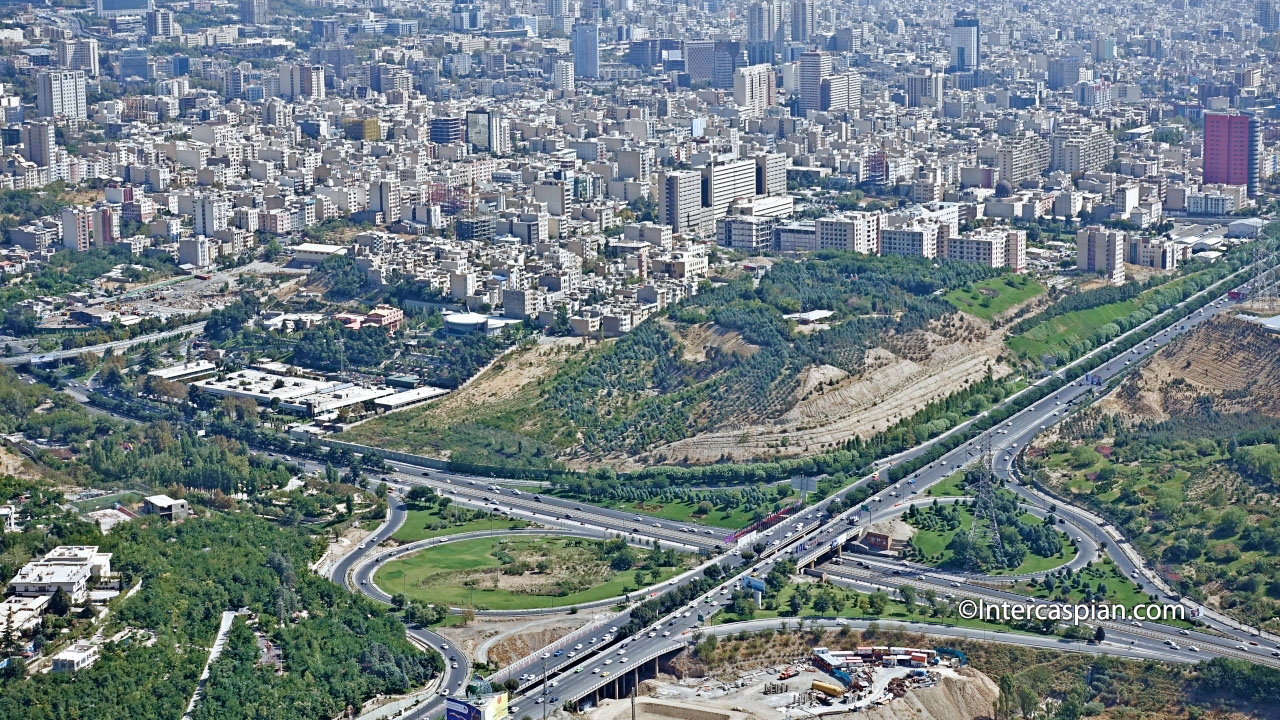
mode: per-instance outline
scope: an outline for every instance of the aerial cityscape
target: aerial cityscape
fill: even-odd
[[[9,720],[782,720],[863,716],[871,720],[1271,720],[1280,702],[1280,0],[1102,3],[759,0],[49,0],[0,4],[0,717]]]

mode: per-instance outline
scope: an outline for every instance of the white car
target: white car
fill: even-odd
[[[618,662],[621,663],[625,663],[629,660],[628,659],[627,657],[621,657]]]

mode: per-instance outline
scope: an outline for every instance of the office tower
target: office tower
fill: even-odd
[[[212,194],[205,194],[196,200],[193,207],[193,225],[194,231],[197,235],[208,236],[227,229],[231,208],[231,200]]]
[[[240,0],[239,5],[239,13],[241,22],[250,25],[259,25],[269,23],[269,13],[268,0]]]
[[[554,63],[551,76],[551,84],[553,88],[569,93],[575,92],[575,68],[573,63],[568,61],[559,60]]]
[[[575,76],[587,78],[598,78],[600,65],[599,38],[599,26],[595,23],[578,23],[573,26],[571,42]]]
[[[954,23],[951,33],[951,69],[955,72],[970,72],[978,69],[981,61],[981,46],[979,21],[976,13],[969,11],[961,11],[954,16]]]
[[[798,110],[801,117],[805,116],[809,110],[822,110],[822,79],[831,75],[832,63],[831,57],[824,52],[814,51],[803,52],[799,57],[799,67]]]
[[[754,198],[756,189],[756,162],[748,157],[706,166],[702,170],[702,205],[706,207],[710,218],[717,218],[725,215],[730,204],[735,200],[742,198]]]
[[[734,102],[741,110],[743,115],[749,117],[762,117],[767,109],[775,104],[776,100],[773,67],[767,64],[757,64],[736,70],[734,78],[733,89]]]
[[[1255,7],[1255,21],[1265,32],[1273,32],[1280,28],[1280,13],[1275,6],[1273,0],[1257,0]]]
[[[431,119],[429,129],[429,138],[432,143],[449,144],[463,141],[464,121],[459,117],[438,117]]]
[[[1081,58],[1074,57],[1056,58],[1050,60],[1048,68],[1048,87],[1053,90],[1059,90],[1076,85],[1082,78]]]
[[[691,83],[709,82],[713,79],[715,59],[715,41],[685,41],[683,48],[685,63],[685,70],[689,75]]]
[[[39,73],[37,77],[37,114],[42,117],[64,116],[79,119],[87,119],[86,84],[85,73],[79,69],[74,71],[47,71]]]
[[[1077,249],[1077,266],[1080,271],[1100,274],[1114,284],[1123,284],[1126,278],[1123,257],[1125,242],[1125,234],[1119,231],[1109,230],[1099,226],[1092,226],[1078,231],[1076,239]]]
[[[808,43],[814,34],[815,28],[815,13],[814,0],[793,0],[791,4],[791,40],[800,43]]]
[[[716,41],[714,45],[713,56],[712,86],[717,88],[732,89],[734,85],[734,77],[737,70],[747,66],[748,62],[745,44],[739,41]]]
[[[756,194],[765,196],[776,195],[782,195],[787,193],[787,176],[786,169],[789,163],[789,158],[785,153],[771,152],[756,154],[754,158],[756,165]]]
[[[48,167],[53,164],[56,154],[56,137],[55,124],[51,121],[33,121],[24,123],[20,129],[20,141],[23,146],[21,157],[41,167]]]
[[[661,40],[657,38],[649,38],[629,43],[625,59],[626,63],[645,69],[650,69],[661,63]]]
[[[815,226],[817,249],[826,249],[850,251],[873,255],[880,254],[880,236],[884,215],[877,212],[851,212],[842,215],[817,218]]]
[[[96,0],[95,5],[96,14],[100,17],[135,16],[142,16],[154,8],[154,0]]]
[[[58,66],[65,69],[84,71],[86,75],[91,77],[99,75],[100,70],[99,49],[99,42],[93,38],[60,40],[56,45],[56,54]]]
[[[751,64],[773,63],[775,59],[777,35],[781,21],[779,4],[773,0],[761,0],[749,6],[747,12],[747,45],[748,59]]]
[[[498,156],[510,152],[510,122],[499,113],[482,108],[467,112],[465,125],[467,141],[475,152],[488,152]]]
[[[933,72],[932,68],[924,68],[919,72],[906,76],[906,107],[939,107],[942,103],[942,75]]]
[[[146,32],[148,37],[166,39],[181,36],[181,26],[176,22],[172,10],[157,8],[147,13],[146,20]]]
[[[860,105],[861,95],[861,76],[853,71],[821,78],[820,97],[820,109],[824,111],[840,112],[845,111]]]
[[[1251,114],[1233,113],[1205,113],[1205,126],[1203,148],[1204,182],[1208,184],[1242,185],[1247,187],[1248,196],[1257,195],[1260,179],[1260,165],[1262,153],[1262,127],[1258,119]]]
[[[73,206],[62,209],[61,220],[63,248],[79,252],[87,251],[90,246],[92,235],[92,209],[85,206]]]
[[[123,81],[130,80],[150,81],[151,76],[149,51],[145,48],[135,47],[121,49],[119,56],[119,69],[118,78]]]
[[[670,226],[673,232],[681,233],[696,229],[702,222],[702,174],[693,170],[677,170],[665,174],[662,179],[660,210],[660,219],[662,224]]]
[[[1091,49],[1092,59],[1096,62],[1107,62],[1115,59],[1115,42],[1114,38],[1109,38],[1099,37],[1093,39]]]

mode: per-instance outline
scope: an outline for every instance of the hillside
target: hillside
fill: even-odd
[[[966,386],[1009,373],[999,361],[1000,342],[985,322],[958,312],[944,296],[948,290],[998,276],[995,270],[956,263],[935,267],[919,259],[820,253],[802,262],[779,262],[758,284],[743,276],[715,286],[704,285],[700,293],[614,341],[518,351],[469,386],[436,405],[372,420],[351,431],[352,440],[484,463],[613,462],[624,465],[639,458],[697,462],[821,452],[857,436],[866,437]],[[820,324],[802,325],[786,315],[814,309],[833,313]]]
[[[1179,338],[1160,351],[1121,384],[1102,404],[1104,410],[1135,420],[1159,420],[1196,414],[1208,409],[1231,414],[1251,412],[1280,417],[1280,337],[1249,321],[1234,317],[1220,316]]]

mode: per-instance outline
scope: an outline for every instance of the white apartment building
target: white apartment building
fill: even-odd
[[[1126,241],[1125,233],[1106,229],[1099,226],[1092,226],[1078,231],[1076,240],[1077,248],[1077,266],[1080,271],[1100,274],[1113,284],[1123,284],[1125,280],[1124,253]]]
[[[872,255],[881,254],[881,234],[884,214],[876,212],[851,212],[845,214],[817,219],[815,225],[817,249],[843,250]]]
[[[928,258],[937,258],[940,225],[933,221],[918,221],[905,225],[892,228],[882,228],[880,232],[880,254],[887,255],[918,256]]]

